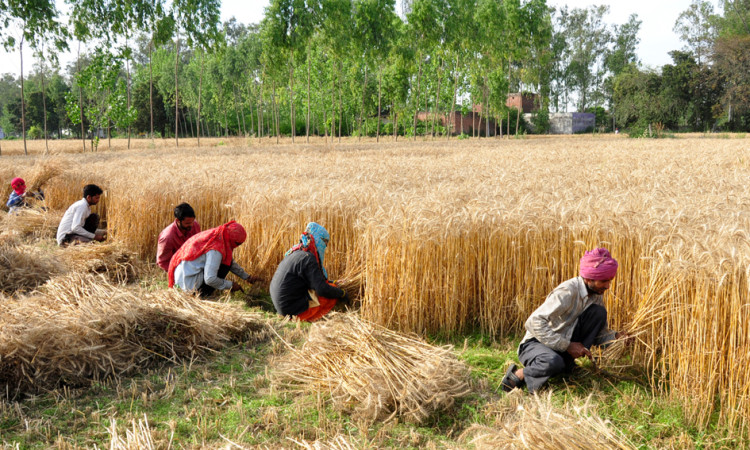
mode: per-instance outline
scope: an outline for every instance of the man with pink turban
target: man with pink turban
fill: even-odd
[[[590,349],[592,345],[600,345],[621,337],[626,337],[625,333],[614,333],[607,328],[607,312],[603,303],[603,294],[609,288],[617,272],[618,264],[606,248],[597,248],[586,252],[580,261],[580,276],[567,280],[555,288],[547,297],[544,303],[534,311],[525,323],[526,333],[518,349],[519,360],[525,366],[519,370],[513,363],[502,381],[502,387],[506,392],[526,385],[531,393],[543,386],[549,378],[558,374],[571,371],[575,364],[575,359],[584,356],[591,358]]]

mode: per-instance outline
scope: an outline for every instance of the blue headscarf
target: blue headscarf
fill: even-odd
[[[314,222],[309,222],[306,227],[305,232],[301,235],[300,242],[291,248],[285,253],[285,257],[298,250],[312,252],[313,248],[317,249],[317,257],[321,269],[327,280],[328,276],[323,264],[325,251],[327,246],[327,241],[331,238],[328,232],[324,227],[319,224]],[[314,248],[309,245],[314,241]]]
[[[330,239],[330,235],[326,229],[321,225],[314,222],[309,222],[306,227],[305,232],[313,236],[313,237],[319,258],[321,268],[325,277],[328,278],[327,272],[324,266],[324,256],[327,245],[326,242]],[[301,237],[301,241],[304,247],[308,246],[310,242],[309,236],[304,234]]]

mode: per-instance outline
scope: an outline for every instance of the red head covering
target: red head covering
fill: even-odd
[[[22,195],[25,191],[25,182],[22,178],[18,177],[15,177],[11,182],[11,186],[17,195]]]
[[[170,288],[174,286],[174,273],[177,266],[183,261],[192,261],[211,250],[218,250],[222,255],[222,259],[221,264],[228,265],[232,264],[232,251],[246,240],[246,230],[240,225],[233,220],[221,226],[203,231],[189,238],[177,251],[173,256],[170,261],[168,273],[168,284]]]
[[[586,251],[584,256],[580,260],[580,276],[592,280],[609,280],[614,278],[617,272],[618,264],[616,260],[612,258],[608,250],[604,248],[597,248],[590,251]]]

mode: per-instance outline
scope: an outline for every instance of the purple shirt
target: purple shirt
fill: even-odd
[[[168,271],[171,258],[176,252],[188,239],[201,231],[201,227],[197,221],[194,222],[191,229],[183,232],[178,225],[178,221],[176,218],[173,223],[165,228],[160,234],[158,238],[157,263],[163,270]]]

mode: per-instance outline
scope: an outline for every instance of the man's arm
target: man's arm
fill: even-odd
[[[89,238],[90,239],[95,239],[96,235],[84,229],[83,226],[86,217],[84,217],[86,207],[80,206],[82,207],[78,207],[74,210],[73,217],[71,227],[71,233]]]
[[[619,338],[619,333],[609,329],[608,324],[605,324],[596,338],[594,342],[595,345],[602,345],[612,341]],[[598,300],[597,304],[604,306],[603,300]]]
[[[174,247],[163,231],[159,236],[158,240],[157,253],[157,265],[163,269],[164,271],[168,271],[171,258],[175,252]]]
[[[559,322],[561,317],[570,311],[573,306],[573,294],[566,288],[558,287],[550,293],[543,304],[533,312],[525,324],[526,329],[534,335],[539,342],[556,351],[565,352],[570,345],[570,341],[564,336],[550,327],[550,322]]]

